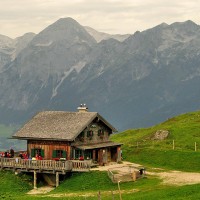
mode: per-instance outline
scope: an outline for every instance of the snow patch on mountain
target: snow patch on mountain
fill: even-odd
[[[199,77],[200,75],[200,69],[196,69],[196,71],[190,74],[184,79],[181,81],[187,81],[191,80],[196,77]]]
[[[80,61],[80,62],[73,66],[72,68],[76,70],[77,74],[78,73],[85,67],[86,63],[85,61]]]
[[[51,99],[55,97],[57,95],[57,91],[60,86],[61,86],[63,82],[74,70],[78,73],[83,69],[86,63],[87,62],[81,61],[80,62],[73,66],[67,71],[64,72],[64,75],[59,82],[55,88],[53,88]]]
[[[40,43],[34,45],[37,46],[39,47],[39,46],[43,47],[50,46],[53,42],[54,41],[50,41],[47,43],[42,43],[44,44]]]

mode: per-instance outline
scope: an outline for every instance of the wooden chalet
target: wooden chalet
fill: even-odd
[[[44,160],[91,160],[95,163],[101,165],[106,164],[110,162],[116,162],[121,161],[121,144],[110,141],[110,135],[117,130],[110,124],[100,115],[96,112],[88,112],[86,105],[82,105],[78,108],[78,112],[49,111],[40,112],[36,115],[18,131],[16,133],[13,137],[14,138],[23,140],[27,140],[27,152],[29,156],[34,157],[37,155],[35,154],[41,155]]]

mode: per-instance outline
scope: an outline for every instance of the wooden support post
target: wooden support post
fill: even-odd
[[[175,148],[175,141],[173,139],[173,151]]]
[[[56,187],[60,186],[59,185],[59,172],[56,172]]]
[[[197,145],[195,141],[195,153],[197,150]]]
[[[1,169],[3,169],[3,158],[1,158]]]
[[[34,189],[37,189],[37,173],[34,169]]]

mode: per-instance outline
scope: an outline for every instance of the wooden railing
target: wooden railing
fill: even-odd
[[[72,163],[72,171],[89,171],[90,168],[92,164],[92,160],[88,160],[82,161],[73,160],[71,161]]]
[[[27,160],[16,158],[0,158],[0,167],[1,169],[5,168],[10,169],[18,169],[27,171],[32,170],[38,170],[43,171],[41,170],[56,171],[65,171],[63,172],[72,171],[89,171],[91,164],[91,162],[89,161],[79,161],[73,160],[64,161],[44,160]]]

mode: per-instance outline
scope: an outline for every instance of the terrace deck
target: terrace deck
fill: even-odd
[[[52,176],[52,174],[55,174],[55,186],[57,187],[59,184],[59,174],[61,174],[65,175],[66,173],[73,172],[88,172],[90,169],[92,162],[89,160],[82,161],[72,160],[63,161],[45,160],[27,160],[16,158],[0,158],[0,169],[3,170],[11,170],[18,173],[23,172],[32,172],[34,175],[34,188],[37,188],[37,173],[40,173]]]
[[[46,173],[51,173],[55,174],[55,172],[61,172],[64,174],[67,172],[85,172],[90,170],[91,162],[91,161],[84,161],[70,160],[64,161],[44,160],[27,160],[16,158],[0,158],[0,169],[4,169],[16,171],[30,172],[37,171],[35,172]]]

